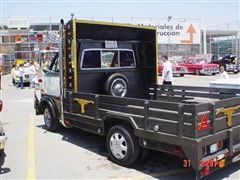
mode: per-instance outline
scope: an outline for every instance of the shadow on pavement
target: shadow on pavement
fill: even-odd
[[[0,156],[0,174],[4,174],[10,172],[11,171],[10,168],[5,167],[1,167],[4,165],[6,155],[4,152],[4,154]]]
[[[149,155],[145,161],[136,163],[130,168],[146,174],[155,178],[163,180],[176,180],[195,179],[195,174],[193,168],[183,168],[183,159],[169,154],[155,151],[150,151]],[[108,158],[108,150],[107,152],[105,137],[101,136],[89,132],[81,131],[83,130],[73,128],[69,129],[65,128],[61,128],[57,133],[61,134],[63,140],[90,151],[102,156]],[[204,179],[222,179],[228,177],[233,173],[240,170],[239,162],[238,165],[236,164],[231,165],[216,172]],[[44,133],[49,132],[45,129],[45,125],[36,126],[45,130]],[[134,178],[142,178],[140,177],[132,177]]]

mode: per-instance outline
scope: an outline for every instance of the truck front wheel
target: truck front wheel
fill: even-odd
[[[44,119],[45,125],[47,130],[52,132],[58,130],[59,126],[60,126],[59,123],[59,122],[55,114],[54,113],[54,112],[47,104],[44,109]]]
[[[124,125],[116,125],[111,128],[108,133],[107,138],[107,148],[110,155],[110,159],[117,164],[121,165],[122,166],[129,166],[135,162],[139,156],[139,143],[137,137],[133,134],[133,130],[128,126]]]

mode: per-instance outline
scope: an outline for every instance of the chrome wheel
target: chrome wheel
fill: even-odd
[[[126,157],[128,148],[127,145],[127,144],[126,140],[122,134],[118,133],[114,133],[114,135],[113,133],[110,139],[110,148],[111,152],[115,158],[119,159],[120,160],[124,159]]]
[[[127,91],[127,85],[125,81],[121,78],[116,78],[112,83],[110,88],[111,90],[111,94],[116,97],[124,97],[126,95]]]
[[[196,70],[195,73],[196,75],[200,75],[200,71],[198,70]]]
[[[49,127],[51,126],[51,117],[50,112],[48,108],[47,107],[44,111],[44,121],[46,126]]]

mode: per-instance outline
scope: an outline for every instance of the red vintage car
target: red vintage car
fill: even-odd
[[[188,71],[186,67],[178,64],[176,61],[169,61],[172,63],[172,67],[173,75],[175,76],[180,75],[182,78],[186,73],[187,75]],[[163,65],[162,63],[159,63],[158,67],[158,71],[159,75],[162,75]]]
[[[218,71],[219,65],[215,64],[211,64],[206,61],[208,60],[204,58],[200,58],[192,57],[184,60],[184,62],[179,65],[186,66],[189,73],[193,73],[197,75],[203,74],[214,75],[219,72]]]

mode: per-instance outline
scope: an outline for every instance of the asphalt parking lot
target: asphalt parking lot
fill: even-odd
[[[194,179],[194,171],[190,168],[184,168],[182,164],[182,159],[162,153],[151,151],[147,160],[143,162],[139,162],[130,168],[125,168],[114,164],[108,160],[107,150],[105,144],[105,138],[76,129],[62,129],[55,133],[47,132],[44,126],[43,116],[35,116],[33,105],[33,91],[27,87],[23,90],[15,88],[11,83],[11,76],[3,76],[3,88],[0,95],[4,103],[3,111],[1,115],[1,120],[8,138],[5,151],[5,156],[1,158],[1,179],[156,179]],[[175,77],[173,84],[177,85],[208,86],[209,81],[216,79],[216,76],[201,76],[187,75],[184,77]],[[209,176],[208,179],[240,179],[240,164],[238,163],[229,166]],[[230,78],[239,77],[239,75],[230,74]]]

